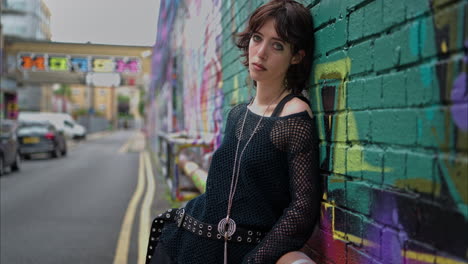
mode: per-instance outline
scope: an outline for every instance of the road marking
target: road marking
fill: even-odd
[[[136,137],[137,133],[134,133],[127,141],[118,151],[118,153],[123,153],[128,152],[128,150],[130,146],[131,142],[132,143]]]
[[[145,187],[144,166],[143,154],[140,152],[139,163],[138,180],[136,189],[130,201],[126,211],[120,232],[114,259],[113,264],[128,264],[128,254],[131,236],[131,232],[136,211],[137,206],[142,195]]]
[[[144,151],[144,155],[146,167],[147,190],[144,197],[141,209],[139,230],[138,253],[138,264],[144,264],[146,260],[146,256],[151,223],[150,214],[151,210],[152,202],[154,198],[155,188],[155,183],[151,163],[148,152]]]

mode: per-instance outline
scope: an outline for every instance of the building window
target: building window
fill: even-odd
[[[100,104],[98,108],[100,109],[98,110],[104,111],[106,108],[105,104]]]
[[[101,89],[100,91],[99,89],[99,94],[104,96],[104,94],[105,96],[107,91],[103,89]]]

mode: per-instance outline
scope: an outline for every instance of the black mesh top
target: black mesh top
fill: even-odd
[[[275,263],[281,256],[290,251],[299,250],[311,235],[318,217],[320,200],[320,187],[318,167],[318,143],[317,131],[314,120],[305,112],[279,117],[264,117],[256,133],[247,147],[242,157],[239,178],[232,208],[231,217],[238,226],[270,231],[259,244],[228,243],[228,263]],[[213,155],[211,165],[209,169],[205,193],[188,202],[185,208],[187,213],[200,221],[217,225],[220,220],[226,217],[227,206],[235,153],[245,111],[248,111],[239,149],[242,149],[261,117],[247,109],[247,104],[240,104],[232,109],[228,115],[223,142]],[[178,263],[191,264],[223,264],[224,248],[224,240],[213,240],[197,236],[171,223],[166,225],[160,239],[169,256]]]

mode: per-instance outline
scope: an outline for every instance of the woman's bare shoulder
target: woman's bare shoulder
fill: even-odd
[[[306,111],[307,111],[310,117],[314,117],[313,116],[312,112],[308,104],[302,100],[296,97],[295,97],[285,104],[280,116],[287,116],[292,114],[299,113]]]

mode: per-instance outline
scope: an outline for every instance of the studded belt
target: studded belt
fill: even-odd
[[[199,221],[186,213],[184,207],[176,211],[175,219],[174,219],[178,226],[185,229],[190,232],[196,235],[207,238],[217,240],[224,240],[224,234],[221,234],[218,230],[218,225],[209,224]],[[259,243],[264,236],[265,236],[265,232],[252,229],[245,228],[237,226],[232,234],[228,237],[228,241],[232,242],[245,243]]]
[[[210,239],[224,241],[224,234],[218,233],[218,225],[209,224],[199,221],[186,213],[184,208],[177,209],[171,209],[157,216],[152,222],[151,231],[147,253],[146,264],[150,263],[151,258],[160,236],[162,232],[163,227],[166,222],[175,222],[177,226],[186,230],[198,236]],[[228,237],[228,241],[236,243],[258,244],[266,234],[266,232],[248,228],[236,226],[234,232]]]

